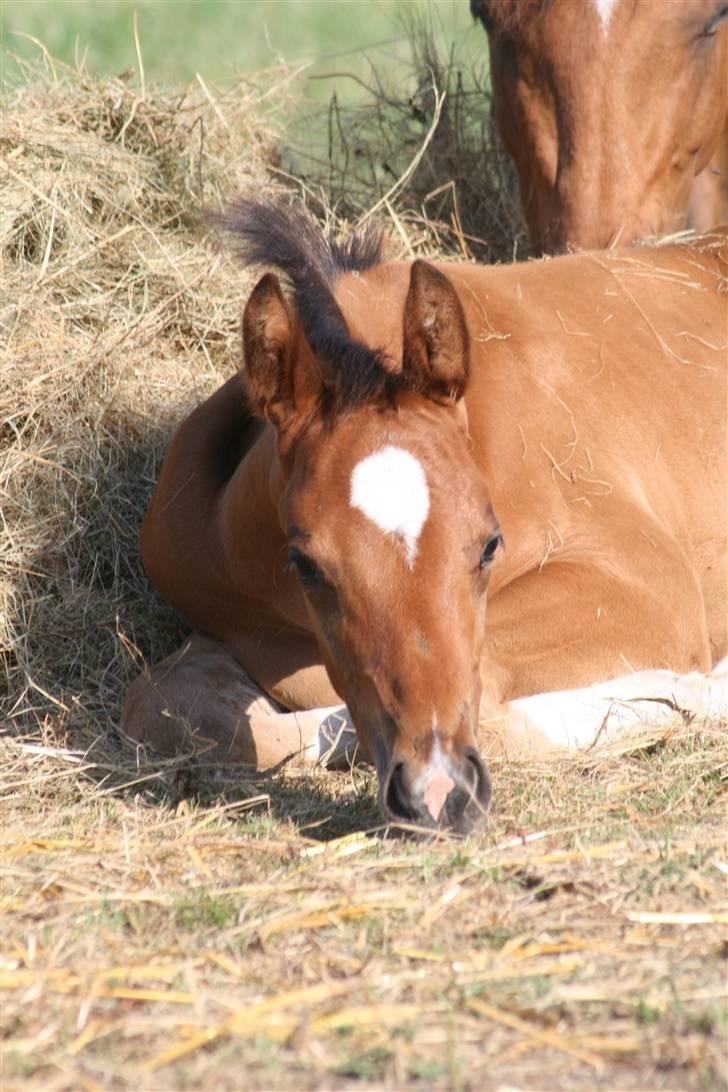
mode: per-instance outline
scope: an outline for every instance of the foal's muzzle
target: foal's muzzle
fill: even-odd
[[[467,834],[484,821],[491,799],[491,781],[487,769],[474,747],[465,747],[459,759],[448,761],[447,767],[426,776],[409,768],[404,761],[394,759],[380,785],[380,806],[384,816],[390,822],[417,826],[426,829],[449,830],[459,834]]]

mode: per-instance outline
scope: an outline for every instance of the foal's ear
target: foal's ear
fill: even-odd
[[[462,305],[450,280],[433,266],[423,260],[416,260],[412,265],[410,283],[404,311],[404,339],[403,376],[412,387],[437,402],[451,402],[459,400],[465,391],[469,373],[469,338]]]
[[[291,373],[292,343],[292,325],[288,307],[276,276],[268,273],[257,283],[246,304],[243,319],[243,342],[248,394],[254,410],[279,427],[293,409],[293,395]]]

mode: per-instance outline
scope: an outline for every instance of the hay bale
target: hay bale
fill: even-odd
[[[217,94],[196,84],[173,96],[65,68],[46,59],[4,106],[0,134],[0,245],[3,259],[2,342],[0,361],[0,720],[24,732],[47,720],[58,730],[71,729],[76,745],[86,743],[115,722],[127,682],[138,670],[136,650],[154,661],[168,652],[179,637],[180,623],[152,594],[139,561],[138,528],[170,430],[189,406],[212,390],[238,366],[240,313],[246,278],[197,221],[200,208],[219,208],[224,195],[269,185],[267,168],[274,151],[276,131],[272,116],[283,97],[275,91],[276,72]]]

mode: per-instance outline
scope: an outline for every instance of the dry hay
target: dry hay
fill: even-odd
[[[25,729],[48,714],[91,737],[117,719],[120,698],[135,667],[130,651],[136,645],[154,659],[169,651],[179,631],[178,622],[151,596],[138,559],[137,530],[169,431],[183,413],[237,367],[239,314],[247,282],[197,222],[201,206],[219,207],[222,196],[267,184],[267,164],[273,151],[277,111],[285,105],[284,73],[272,73],[219,94],[197,85],[173,95],[139,91],[123,80],[103,80],[46,62],[4,109],[0,134],[2,200],[3,332],[0,387],[2,531],[0,586],[3,716]]]
[[[11,812],[3,828],[4,884],[3,1012],[6,1030],[4,1070],[9,1087],[31,1086],[63,1092],[97,1088],[222,1089],[431,1088],[440,1089],[716,1089],[724,1088],[727,861],[719,769],[725,758],[718,730],[678,728],[670,739],[627,757],[495,769],[497,807],[488,833],[457,843],[443,839],[414,844],[360,832],[376,822],[367,776],[312,774],[224,785],[223,802],[207,809],[184,797],[176,808],[150,804],[145,796],[91,788],[84,778],[85,757],[11,739],[3,744],[3,792]]]
[[[304,181],[314,203],[317,193],[325,193],[325,203],[341,221],[356,221],[370,216],[373,210],[392,225],[392,238],[407,257],[443,256],[484,262],[505,261],[526,257],[530,250],[521,209],[515,170],[495,130],[486,67],[464,61],[455,45],[445,55],[426,17],[406,19],[411,52],[411,62],[398,67],[397,77],[381,75],[374,67],[368,84],[358,83],[359,98],[355,104],[342,105],[334,92],[323,115],[312,111],[306,130],[315,134],[305,147],[295,145],[283,155],[296,179]],[[488,58],[484,35],[482,57]]]

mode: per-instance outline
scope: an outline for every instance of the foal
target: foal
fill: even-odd
[[[289,287],[267,272],[248,299],[243,321],[244,369],[182,422],[170,445],[142,530],[143,560],[156,589],[186,617],[199,636],[131,687],[122,727],[127,737],[173,752],[192,742],[215,758],[266,767],[288,758],[343,760],[355,741],[378,770],[380,806],[387,818],[468,831],[486,811],[491,785],[481,750],[513,754],[592,741],[601,727],[677,710],[715,712],[725,708],[725,681],[704,676],[726,652],[726,272],[725,233],[688,245],[574,256],[507,268],[381,261],[378,238],[369,231],[342,244],[325,238],[303,212],[245,201],[227,219],[246,260],[279,268]]]

